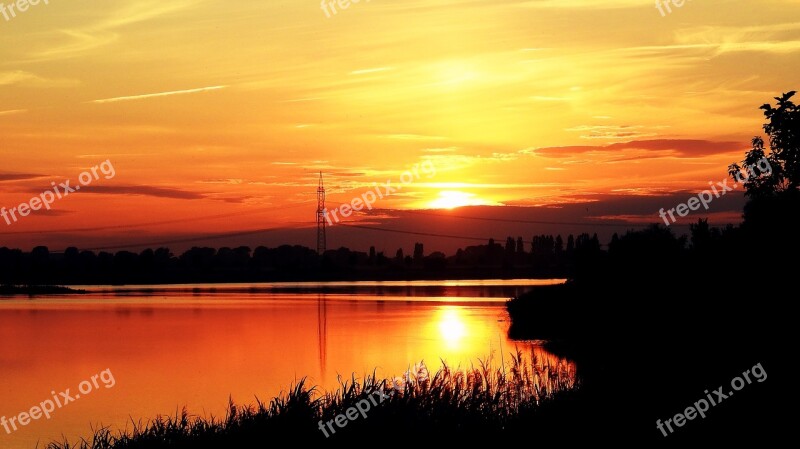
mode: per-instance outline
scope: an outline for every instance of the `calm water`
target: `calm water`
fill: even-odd
[[[304,376],[323,388],[336,388],[338,375],[359,377],[376,369],[379,376],[398,376],[423,359],[432,371],[440,366],[440,358],[453,366],[466,366],[490,356],[497,363],[517,348],[553,358],[534,343],[507,340],[508,316],[503,304],[508,297],[539,285],[561,281],[504,281],[376,282],[303,284],[260,284],[168,286],[124,288],[85,287],[91,294],[75,297],[0,300],[0,417],[16,416],[67,389],[75,397],[81,383],[108,369],[107,374],[82,387],[93,390],[52,413],[51,419],[40,418],[10,434],[0,425],[0,448],[33,448],[65,435],[72,441],[90,435],[92,426],[130,427],[130,420],[148,419],[158,414],[172,414],[185,405],[192,414],[223,416],[229,396],[238,403],[253,403],[256,396],[267,400]]]

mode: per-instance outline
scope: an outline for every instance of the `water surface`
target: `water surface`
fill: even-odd
[[[516,349],[557,360],[540,348],[540,342],[517,342],[507,339],[508,317],[504,304],[509,296],[552,281],[456,281],[202,285],[116,287],[85,287],[90,293],[83,296],[0,299],[0,416],[12,417],[69,388],[74,397],[80,383],[107,369],[113,374],[115,384],[109,388],[102,382],[89,393],[53,413],[51,420],[39,419],[9,434],[0,426],[0,448],[33,448],[65,435],[73,441],[91,434],[91,426],[110,425],[119,428],[130,427],[130,421],[174,413],[185,404],[193,414],[223,416],[229,397],[238,403],[253,403],[256,396],[267,400],[303,377],[324,388],[336,388],[338,376],[362,375],[377,370],[378,376],[398,376],[423,359],[433,371],[443,360],[455,367],[465,367],[491,357],[498,364]]]

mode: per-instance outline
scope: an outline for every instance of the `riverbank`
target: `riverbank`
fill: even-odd
[[[69,288],[70,287],[47,285],[0,285],[0,296],[11,296],[24,295],[28,296],[47,295],[74,295],[85,294],[86,290]]]
[[[565,361],[554,362],[519,353],[502,367],[493,367],[487,362],[465,370],[455,370],[445,365],[434,374],[422,364],[412,369],[401,378],[379,379],[373,374],[360,379],[344,380],[335,392],[323,392],[314,387],[308,387],[303,379],[283,394],[267,402],[258,402],[252,406],[237,406],[231,403],[224,418],[207,418],[192,416],[185,410],[172,416],[158,417],[122,434],[103,428],[81,443],[49,443],[47,449],[166,449],[236,447],[250,447],[255,443],[285,442],[333,445],[370,441],[377,446],[382,441],[420,443],[428,439],[436,441],[510,441],[514,438],[535,435],[537,440],[562,441],[570,436],[561,433],[570,425],[573,407],[582,392],[574,365]]]
[[[735,398],[714,409],[713,418],[699,420],[665,435],[656,429],[656,440],[677,443],[704,441],[726,441],[777,434],[786,428],[786,417],[770,405],[781,393],[782,361],[789,352],[790,328],[787,322],[791,314],[781,299],[765,295],[764,284],[738,282],[747,276],[744,269],[727,267],[711,276],[709,269],[699,277],[691,265],[677,266],[667,275],[661,270],[629,276],[605,275],[578,282],[570,281],[563,285],[538,287],[509,301],[507,307],[512,323],[508,334],[514,339],[547,339],[546,350],[574,360],[582,372],[582,395],[589,408],[598,411],[595,426],[609,429],[646,418],[652,431],[657,421],[664,422],[693,404],[719,385],[731,397],[730,380],[757,364],[773,377],[736,394]],[[609,357],[609,348],[615,348],[616,357]],[[758,303],[745,301],[744,297],[758,299]]]

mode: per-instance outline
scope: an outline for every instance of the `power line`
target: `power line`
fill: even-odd
[[[184,238],[180,239],[166,240],[153,242],[128,244],[86,248],[83,250],[96,251],[118,249],[142,247],[149,247],[182,243],[186,243],[207,240],[212,240],[256,234],[278,230],[287,229],[282,227],[277,227],[273,228],[267,228],[254,230],[214,234],[210,234],[203,236]]]
[[[441,217],[448,217],[462,219],[467,219],[483,221],[502,222],[530,224],[560,225],[569,226],[602,227],[631,227],[646,226],[650,224],[638,223],[609,223],[587,222],[568,222],[552,221],[530,220],[512,219],[466,216],[461,215],[443,214],[423,211],[409,210],[403,211],[412,214],[427,215]],[[676,223],[671,226],[691,226],[691,224],[678,224]]]
[[[188,222],[195,222],[201,220],[207,220],[227,218],[239,216],[252,215],[262,213],[271,212],[272,209],[261,208],[259,209],[234,213],[220,214],[201,216],[195,216],[186,218],[129,224],[112,225],[92,227],[57,229],[59,230],[48,232],[53,234],[57,233],[80,232],[92,232],[104,230],[119,229],[138,228],[152,226],[160,226],[168,224],[172,224]],[[0,235],[16,235],[39,234],[49,233],[45,231],[9,231],[7,232],[0,232]],[[305,206],[305,203],[311,203],[311,201],[306,201],[290,206],[282,207],[279,209],[287,209]],[[281,223],[275,221],[268,224],[291,224],[291,222]]]

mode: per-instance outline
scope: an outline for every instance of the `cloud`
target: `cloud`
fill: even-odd
[[[391,134],[383,136],[390,139],[403,140],[417,140],[421,141],[430,140],[446,140],[446,138],[442,136],[435,136],[412,134]]]
[[[0,116],[5,115],[10,115],[24,113],[29,111],[26,109],[16,109],[18,110],[14,110],[0,111]]]
[[[105,194],[122,195],[136,195],[158,197],[162,198],[183,199],[191,200],[208,198],[209,197],[205,194],[172,188],[134,185],[112,186],[107,186],[91,185],[80,192],[83,193]]]
[[[686,46],[705,46],[716,50],[717,54],[740,52],[789,53],[800,50],[800,22],[747,26],[704,26],[685,29],[676,34],[676,41],[680,44]]]
[[[371,68],[369,69],[357,70],[350,72],[350,75],[358,75],[369,74],[387,71],[393,70],[393,68],[391,67],[381,67],[377,68]]]
[[[520,6],[532,8],[549,9],[612,9],[635,8],[641,8],[643,5],[641,0],[595,0],[588,2],[585,0],[530,0],[520,4]]]
[[[356,171],[351,172],[345,171],[337,171],[333,172],[329,172],[325,174],[328,175],[335,177],[347,177],[360,178],[364,177],[367,173]]]
[[[251,196],[240,196],[217,193],[210,193],[196,192],[174,188],[136,185],[106,186],[91,185],[80,190],[80,193],[106,194],[109,195],[132,195],[184,200],[195,200],[204,199],[239,204],[243,203],[252,198]]]
[[[602,152],[603,153],[627,150],[640,150],[661,153],[650,157],[661,156],[699,157],[741,151],[747,148],[747,145],[740,142],[700,140],[690,139],[657,139],[655,140],[644,140],[616,143],[598,146],[577,146],[545,147],[527,151],[543,157],[552,158],[565,158],[581,154]]]
[[[33,53],[26,61],[47,61],[78,56],[82,55],[115,42],[120,38],[120,33],[116,31],[123,27],[147,21],[189,8],[197,4],[197,0],[177,0],[166,2],[155,0],[142,0],[121,4],[109,2],[105,7],[114,8],[114,11],[106,11],[86,16],[93,17],[99,16],[103,18],[90,24],[72,28],[61,28],[54,32],[60,35],[49,45],[44,49]]]
[[[246,181],[241,178],[226,178],[222,179],[211,179],[201,180],[197,183],[210,184],[236,185],[242,185]]]
[[[9,181],[14,181],[32,179],[40,178],[44,176],[40,174],[22,173],[0,173],[0,182]]]
[[[565,129],[565,131],[576,132],[582,132],[581,139],[626,139],[648,137],[656,136],[656,133],[639,131],[645,127],[638,125],[634,126],[630,125],[584,125]]]
[[[447,147],[445,148],[427,148],[422,150],[422,152],[427,153],[452,153],[458,150],[460,148],[456,147]]]
[[[51,79],[40,76],[30,72],[20,70],[0,72],[0,86],[40,87],[72,87],[80,85],[80,81],[67,79]]]
[[[89,102],[98,104],[109,103],[124,101],[138,100],[152,98],[171,96],[204,92],[218,90],[227,88],[229,86],[224,85],[212,86],[200,88],[163,92],[130,96],[126,96],[95,100]]]
[[[565,97],[545,96],[532,96],[528,98],[533,101],[540,102],[564,102],[569,101],[569,99]]]

